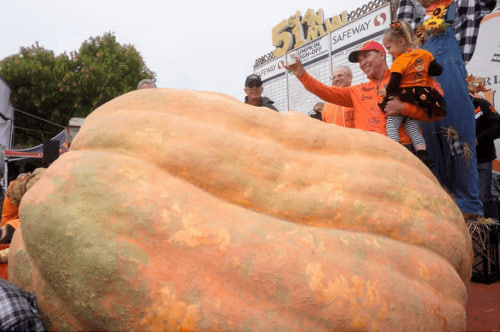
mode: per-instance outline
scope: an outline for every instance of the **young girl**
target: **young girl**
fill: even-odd
[[[417,104],[428,111],[429,115],[446,115],[444,98],[438,91],[430,86],[430,76],[441,75],[442,68],[436,61],[430,52],[420,49],[414,49],[414,39],[409,24],[400,22],[396,20],[385,33],[383,43],[389,54],[395,58],[391,68],[391,77],[386,89],[386,94],[383,100],[379,103],[379,107],[384,110],[387,102],[394,96],[398,96],[403,101]],[[411,139],[417,155],[428,167],[432,167],[433,163],[428,156],[424,139],[419,129],[419,120],[400,116],[388,116],[386,126],[387,136],[399,142],[399,128],[403,122],[406,133]]]

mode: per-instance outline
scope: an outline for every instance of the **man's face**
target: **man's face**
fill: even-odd
[[[263,87],[262,86],[258,86],[257,83],[253,82],[252,82],[247,86],[246,86],[244,90],[248,97],[251,98],[260,98],[261,95],[263,91]]]
[[[363,51],[358,56],[358,60],[360,68],[368,78],[375,79],[379,80],[383,78],[383,75],[387,66],[385,60],[385,54],[377,51]]]
[[[347,72],[344,68],[336,68],[333,73],[332,78],[332,86],[341,87],[349,87],[351,84],[352,79],[352,75]]]

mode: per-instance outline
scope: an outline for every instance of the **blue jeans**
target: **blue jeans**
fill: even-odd
[[[466,72],[461,51],[455,37],[451,25],[445,33],[428,39],[422,47],[432,53],[437,61],[443,66],[443,73],[435,78],[441,85],[444,92],[447,114],[443,119],[433,122],[426,122],[421,124],[429,156],[436,164],[434,173],[440,183],[452,193],[457,204],[461,211],[473,214],[483,215],[483,209],[479,194],[479,181],[476,163],[475,138],[475,124],[474,107],[468,93],[465,80]],[[447,141],[448,130],[455,130],[458,134],[460,147],[464,148],[462,152],[454,150]]]
[[[477,166],[479,176],[480,192],[480,198],[483,204],[484,212],[485,217],[494,219],[499,220],[499,213],[498,208],[494,199],[491,191],[492,181],[492,162],[484,162],[482,163],[478,163]]]

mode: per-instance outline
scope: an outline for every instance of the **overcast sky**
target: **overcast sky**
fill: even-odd
[[[197,1],[175,0],[87,0],[83,1],[63,0],[12,0],[2,2],[0,14],[0,59],[18,53],[21,47],[31,46],[37,41],[43,47],[54,51],[56,55],[78,50],[82,43],[92,37],[101,36],[106,32],[113,32],[120,44],[132,44],[141,54],[148,67],[157,74],[157,85],[161,88],[189,89],[222,92],[242,100],[245,77],[252,72],[255,60],[273,50],[272,39],[272,28],[299,10],[303,16],[309,8],[314,10],[323,9],[325,19],[339,14],[344,10],[351,11],[369,2],[362,0],[343,1],[337,0],[317,0],[301,1],[261,0],[249,1],[227,0]]]

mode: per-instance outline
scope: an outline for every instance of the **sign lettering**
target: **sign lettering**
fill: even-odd
[[[339,34],[332,34],[332,45],[334,45],[338,42],[344,41],[344,39],[349,38],[355,37],[360,33],[369,29],[369,26],[370,22],[368,21],[347,29],[338,33]]]
[[[308,9],[303,18],[299,10],[287,20],[283,20],[272,29],[272,39],[274,48],[273,52],[274,56],[278,57],[282,56],[291,50],[295,49],[328,33],[346,24],[347,22],[347,12],[345,11],[338,15],[331,18],[324,19],[324,13],[321,8],[315,13],[312,9]]]

